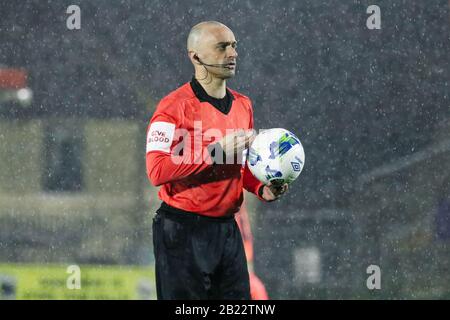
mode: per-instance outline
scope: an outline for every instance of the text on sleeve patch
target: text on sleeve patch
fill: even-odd
[[[175,124],[167,122],[154,122],[150,125],[150,129],[148,130],[147,137],[146,152],[155,151],[159,151],[170,152],[170,148],[173,140],[175,129]]]

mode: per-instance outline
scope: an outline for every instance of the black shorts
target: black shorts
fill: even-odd
[[[250,299],[249,276],[243,243],[240,231],[234,217],[220,218],[210,218],[191,213],[171,207],[164,202],[153,219],[153,244],[154,248],[157,294],[158,299],[174,299],[178,300],[187,299],[231,299],[235,300]]]

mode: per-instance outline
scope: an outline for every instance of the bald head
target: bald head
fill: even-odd
[[[234,76],[236,68],[236,59],[238,55],[236,49],[237,42],[233,33],[228,27],[221,23],[216,21],[204,21],[192,27],[187,40],[187,47],[188,55],[195,69],[196,77],[201,78],[210,77],[214,77],[220,79],[227,79]]]
[[[188,36],[187,43],[187,51],[198,51],[201,45],[213,31],[215,29],[227,29],[231,31],[227,26],[219,22],[215,21],[206,21],[199,23],[192,28]]]

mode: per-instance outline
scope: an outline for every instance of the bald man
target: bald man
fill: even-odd
[[[195,70],[192,80],[169,94],[160,101],[147,129],[146,165],[148,178],[154,186],[160,186],[158,195],[162,202],[153,219],[153,232],[157,293],[158,299],[250,299],[249,277],[242,238],[234,216],[240,209],[243,199],[243,188],[256,195],[262,202],[276,201],[287,189],[287,185],[281,186],[264,185],[252,175],[246,164],[244,151],[254,139],[252,103],[249,98],[226,87],[226,80],[235,75],[237,58],[235,34],[226,26],[213,20],[197,24],[191,29],[187,41],[187,51]]]

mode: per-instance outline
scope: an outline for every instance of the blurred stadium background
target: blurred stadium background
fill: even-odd
[[[229,85],[253,98],[256,128],[284,127],[299,135],[306,152],[306,167],[282,202],[264,205],[247,196],[255,240],[255,269],[273,299],[357,299],[450,298],[450,65],[450,17],[448,0],[352,1],[233,1],[217,4],[207,1],[170,2],[164,1],[23,1],[1,1],[0,11],[0,299],[146,299],[155,297],[151,235],[151,218],[159,204],[155,189],[148,184],[145,172],[145,128],[158,100],[191,77],[192,71],[185,53],[185,40],[190,27],[201,20],[218,20],[230,26],[239,41],[239,66],[237,75]],[[67,266],[80,265],[84,289],[71,291],[66,288]],[[81,30],[66,29],[66,8],[73,3],[81,7]],[[367,267],[373,263],[381,268],[382,290],[367,290]],[[367,7],[373,3],[381,7],[381,30],[366,29]]]

